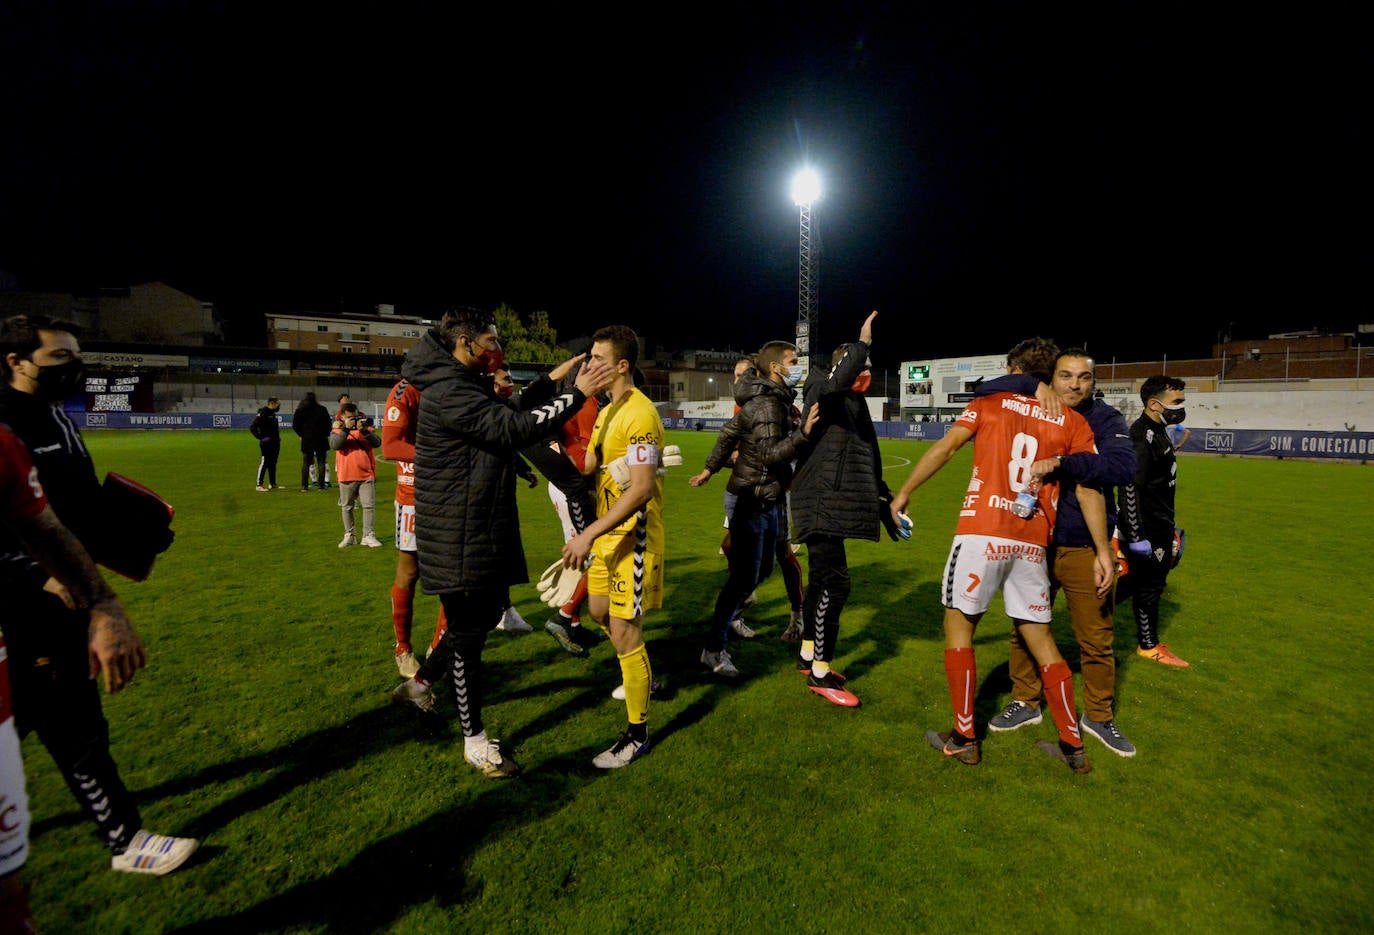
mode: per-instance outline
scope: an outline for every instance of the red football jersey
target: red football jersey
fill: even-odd
[[[414,472],[415,442],[420,392],[405,380],[400,380],[392,389],[388,397],[382,425],[382,451],[383,457],[394,462],[397,470],[397,483],[394,496],[396,502],[404,506],[412,506],[414,502]]]
[[[1039,509],[1027,520],[1012,514],[1010,505],[1031,480],[1030,467],[1035,461],[1074,453],[1096,453],[1093,433],[1083,416],[1069,408],[1057,419],[1047,418],[1035,398],[1006,393],[1000,393],[972,400],[954,423],[974,432],[974,467],[955,533],[1005,538],[1040,545],[1049,544],[1057,511],[1058,484],[1044,484],[1039,495]]]
[[[35,517],[47,506],[47,500],[26,447],[7,426],[0,425],[0,506],[6,516]]]

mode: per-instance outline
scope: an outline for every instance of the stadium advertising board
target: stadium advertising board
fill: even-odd
[[[1006,374],[1006,355],[988,355],[983,356],[910,361],[903,361],[899,370],[900,405],[902,409],[944,409],[958,407],[971,398],[972,389],[983,379],[989,379]]]

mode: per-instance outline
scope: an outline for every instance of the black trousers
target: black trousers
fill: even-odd
[[[141,826],[141,816],[111,757],[108,724],[101,708],[99,681],[88,678],[88,614],[69,610],[55,596],[39,591],[21,595],[15,613],[6,612],[4,628],[9,658],[16,725],[21,737],[35,732],[55,763],[82,810],[95,824],[97,838],[115,853],[122,853]]]
[[[460,723],[464,737],[476,736],[483,731],[482,704],[484,689],[484,674],[482,653],[488,635],[501,621],[503,611],[509,604],[509,588],[501,587],[442,593],[440,597],[447,621],[447,629],[438,647],[427,656],[417,675],[428,683],[433,684],[440,680],[446,670],[451,677]]]
[[[276,487],[276,471],[280,450],[280,439],[273,439],[269,438],[260,440],[261,459],[257,474],[257,486],[264,486],[266,477],[266,483]]]
[[[1155,548],[1149,555],[1138,555],[1126,550],[1131,600],[1139,649],[1153,649],[1159,642],[1159,608],[1172,562],[1173,529],[1151,530],[1150,541]]]
[[[813,536],[806,540],[809,573],[803,608],[804,615],[803,640],[814,640],[815,659],[827,662],[833,659],[839,628],[839,617],[850,593],[851,585],[844,539],[839,537]]]
[[[309,473],[312,463],[316,468],[317,484],[320,489],[324,489],[325,485],[326,468],[325,461],[327,450],[327,444],[326,447],[302,451],[301,484],[302,491],[309,488]]]

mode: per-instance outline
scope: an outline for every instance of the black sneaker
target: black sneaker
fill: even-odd
[[[576,656],[582,656],[586,654],[586,649],[575,640],[569,631],[569,627],[563,624],[559,616],[555,616],[545,623],[544,628],[550,635],[554,637],[565,651]]]
[[[1088,774],[1092,768],[1082,747],[1073,748],[1061,741],[1054,743],[1042,740],[1037,742],[1037,746],[1048,755],[1064,764],[1074,772],[1078,774]]]
[[[566,628],[572,640],[585,650],[589,651],[609,639],[608,634],[603,630],[582,625],[576,625]]]

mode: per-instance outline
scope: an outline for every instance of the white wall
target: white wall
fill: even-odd
[[[1374,390],[1356,391],[1233,391],[1214,393],[1185,391],[1187,414],[1185,425],[1193,429],[1223,428],[1260,430],[1279,429],[1289,430],[1374,432]],[[733,413],[733,400],[724,399],[708,402],[674,402],[672,408],[681,408],[687,418],[730,418]],[[1108,395],[1105,400],[1123,412],[1129,422],[1140,414],[1140,398]],[[871,417],[876,421],[882,418],[882,400],[869,398]]]

